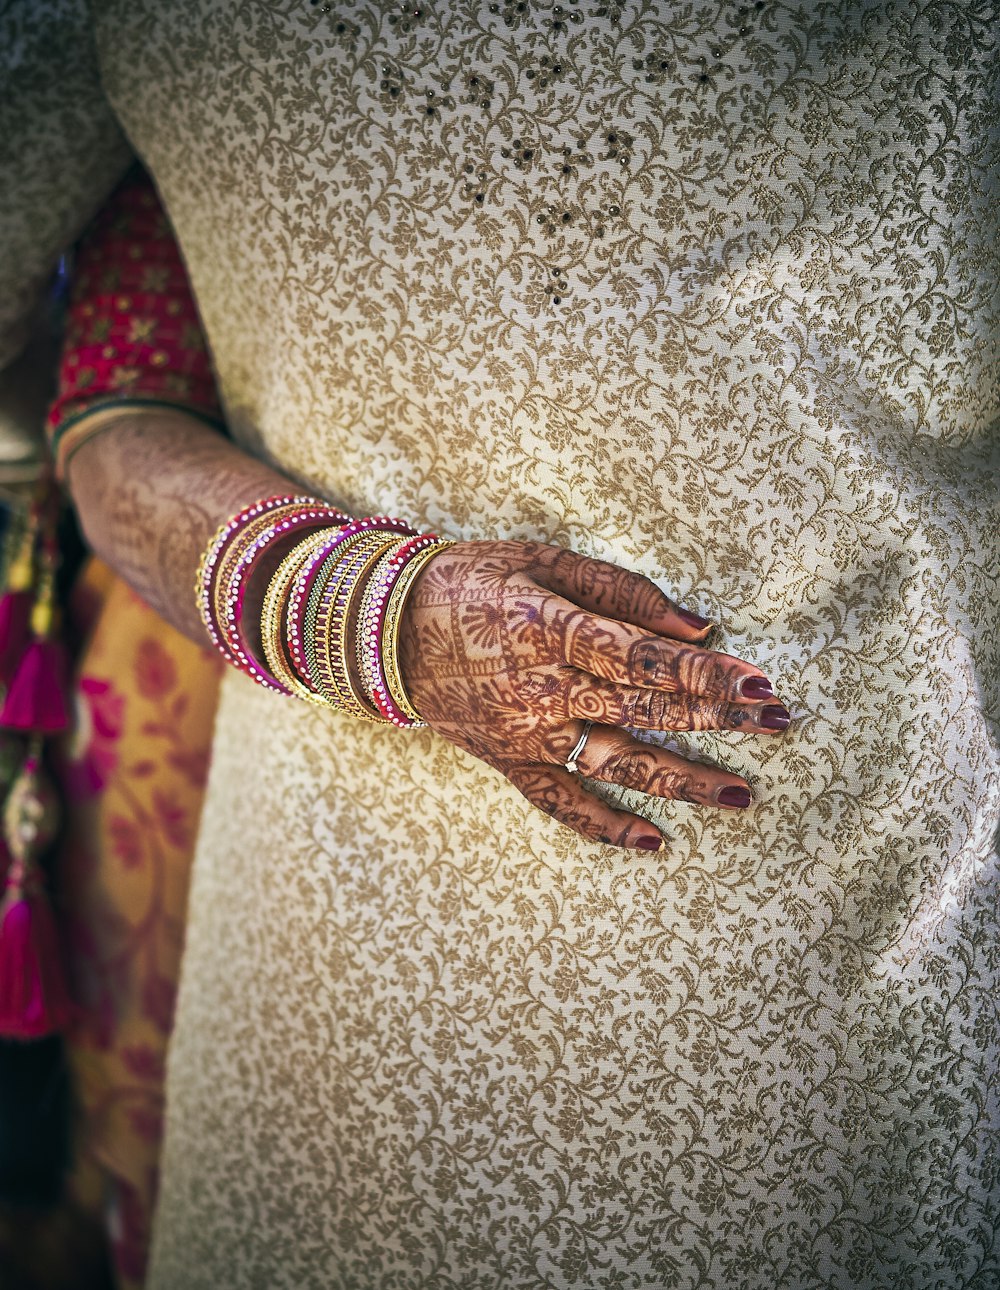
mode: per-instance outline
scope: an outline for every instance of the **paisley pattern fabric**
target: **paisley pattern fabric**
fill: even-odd
[[[74,627],[85,641],[73,681],[77,721],[60,769],[66,804],[65,840],[59,867],[77,1017],[66,1041],[80,1111],[76,1183],[87,1168],[100,1176],[100,1203],[107,1217],[119,1290],[138,1290],[144,1285],[162,1134],[164,1069],[182,950],[188,881],[204,792],[221,660],[179,635],[102,563],[93,558],[86,566],[74,590]]]
[[[738,819],[693,806],[644,804],[672,841],[667,856],[639,862],[567,835],[481,766],[428,733],[384,733],[280,700],[227,675],[191,895],[188,941],[168,1077],[168,1126],[150,1285],[174,1287],[790,1287],[993,1287],[1000,1276],[998,825],[1000,431],[998,427],[997,6],[977,0],[770,0],[748,5],[602,0],[460,0],[447,4],[99,0],[94,7],[104,84],[119,120],[160,187],[186,257],[235,436],[311,486],[359,511],[388,510],[452,536],[542,537],[637,568],[721,623],[717,644],[766,668],[797,718],[781,740],[710,734],[671,741],[751,777],[759,805]]]
[[[182,951],[188,879],[204,791],[222,660],[165,624],[122,580],[95,558],[86,565],[75,587],[73,636],[83,642],[74,681],[76,722],[61,768],[66,820],[59,873],[67,914],[70,963],[78,1015],[66,1038],[80,1108],[78,1161],[100,1175],[120,1288],[143,1285],[162,1131],[164,1067]],[[204,341],[177,246],[148,177],[137,171],[120,184],[76,246],[58,384],[46,421],[57,470],[75,435],[88,434],[87,414],[98,405],[136,399],[179,405],[212,420],[219,412]]]

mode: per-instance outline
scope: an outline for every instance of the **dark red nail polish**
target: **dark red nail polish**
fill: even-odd
[[[692,612],[678,608],[677,614],[686,624],[700,630],[705,628],[711,625],[711,620],[702,617]]]
[[[745,808],[751,804],[752,798],[749,788],[741,786],[729,786],[719,791],[716,798],[717,802],[721,805],[733,808]]]
[[[635,840],[632,845],[637,848],[652,852],[660,850],[662,843],[662,839],[658,837],[642,837]]]
[[[791,719],[789,711],[782,705],[775,704],[766,707],[761,711],[760,722],[761,727],[770,730],[785,730],[789,724]]]
[[[753,700],[761,700],[771,697],[774,693],[772,685],[766,677],[754,676],[745,677],[739,688],[741,696]]]

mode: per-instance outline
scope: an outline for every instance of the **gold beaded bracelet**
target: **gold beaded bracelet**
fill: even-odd
[[[320,563],[313,576],[302,618],[301,643],[306,667],[308,683],[320,694],[318,675],[316,627],[320,605],[326,586],[335,574],[338,566],[350,550],[361,540],[363,533],[358,533],[347,538]],[[331,708],[340,706],[328,696],[321,695]]]

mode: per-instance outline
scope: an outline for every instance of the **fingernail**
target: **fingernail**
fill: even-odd
[[[716,797],[717,802],[721,805],[733,808],[747,808],[751,803],[752,797],[749,789],[743,786],[729,786],[720,790]]]
[[[705,628],[711,625],[711,620],[702,617],[692,612],[679,608],[677,611],[678,616],[688,625],[700,630]]]
[[[739,690],[741,696],[753,700],[759,700],[771,697],[774,693],[772,685],[766,677],[758,676],[749,676],[744,678],[740,685]]]
[[[636,839],[632,845],[637,848],[652,852],[660,850],[663,846],[663,839],[658,836],[647,836]]]
[[[771,730],[785,730],[791,721],[791,713],[782,705],[776,704],[765,707],[761,712],[760,721],[761,727]]]

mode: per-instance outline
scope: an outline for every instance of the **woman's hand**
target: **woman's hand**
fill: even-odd
[[[634,739],[622,727],[655,730],[741,729],[775,733],[787,727],[790,715],[774,698],[770,682],[754,665],[700,647],[711,625],[675,605],[644,576],[554,547],[530,542],[460,542],[436,555],[418,577],[407,604],[400,637],[400,668],[415,706],[432,728],[501,772],[536,806],[591,840],[650,851],[659,849],[664,839],[646,819],[612,807],[587,790],[565,765],[590,721],[595,723],[577,760],[580,775],[668,798],[731,808],[749,806],[752,796],[744,779]]]

